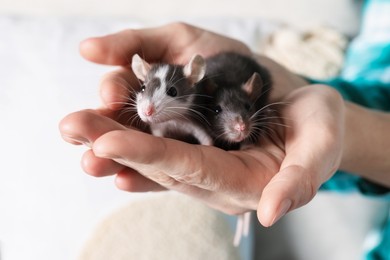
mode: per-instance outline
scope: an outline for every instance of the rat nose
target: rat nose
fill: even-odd
[[[155,110],[154,106],[152,105],[148,105],[145,110],[144,113],[146,116],[150,116],[153,115],[153,114]]]
[[[236,125],[235,123],[234,129],[241,132],[245,131],[246,126],[245,125],[244,123],[237,123]]]

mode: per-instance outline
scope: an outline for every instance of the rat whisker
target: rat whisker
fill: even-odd
[[[185,118],[184,119],[188,120],[188,119],[185,113],[178,112],[176,107],[168,107],[163,111],[163,115],[169,115],[169,118],[173,119],[177,118],[172,115],[173,114],[177,115],[181,118]]]
[[[173,110],[171,111],[174,111],[179,114],[183,114],[176,111],[177,110],[186,110],[186,112],[190,112],[190,115],[192,115],[199,119],[201,122],[203,121],[209,125],[211,125],[210,124],[205,115],[204,115],[200,112],[194,109],[185,107],[170,107],[168,108]]]
[[[270,125],[281,126],[281,127],[290,128],[290,126],[286,124],[274,122],[271,121],[266,124]]]
[[[168,79],[168,84],[171,83],[176,73],[176,71],[178,67],[179,66],[174,66],[174,69],[172,74],[169,80]]]
[[[255,115],[264,111],[267,109],[268,109],[273,106],[281,105],[285,105],[287,103],[285,102],[274,102],[269,104],[268,104],[264,106],[257,111],[256,111],[254,115]]]
[[[136,114],[137,115],[136,111],[137,113],[136,109],[135,109],[131,107],[126,107],[122,109],[119,114],[118,117],[121,118],[121,117],[130,113],[132,114]]]
[[[135,114],[131,116],[128,121],[130,121],[130,125],[134,126],[138,128],[142,128],[142,123],[143,123],[141,119],[139,118],[138,114]]]

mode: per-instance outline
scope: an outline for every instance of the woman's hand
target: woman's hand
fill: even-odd
[[[282,112],[282,118],[286,119],[283,123],[287,125],[283,131],[279,129],[272,140],[262,140],[260,145],[241,151],[224,151],[214,147],[193,145],[170,139],[155,137],[137,130],[128,129],[111,118],[102,115],[95,111],[87,110],[71,114],[61,121],[61,131],[66,140],[76,140],[88,144],[91,148],[84,156],[82,162],[85,170],[95,176],[102,176],[117,174],[116,185],[121,189],[128,191],[141,191],[160,190],[164,188],[175,190],[202,200],[208,205],[230,214],[238,214],[250,210],[257,210],[260,222],[265,226],[270,226],[287,212],[303,205],[311,200],[322,183],[332,176],[340,163],[343,139],[343,102],[335,91],[325,86],[311,86],[296,90],[285,100],[289,103]]]
[[[271,99],[280,99],[288,103],[281,112],[281,119],[286,128],[277,128],[272,140],[261,140],[261,145],[242,151],[227,152],[214,147],[192,145],[174,140],[155,137],[136,130],[129,129],[118,123],[117,112],[128,95],[128,91],[120,82],[126,81],[126,85],[136,89],[138,83],[128,67],[124,67],[106,76],[101,85],[101,94],[104,105],[103,109],[81,111],[69,115],[62,120],[60,127],[64,139],[74,144],[85,143],[91,148],[82,158],[82,164],[85,171],[94,176],[104,176],[116,174],[116,185],[121,189],[129,191],[144,191],[168,189],[176,190],[202,200],[210,206],[231,214],[238,214],[250,210],[257,210],[260,222],[265,226],[270,226],[287,212],[303,205],[311,200],[320,185],[330,177],[339,166],[342,150],[344,127],[344,104],[337,92],[325,86],[311,86],[299,89],[305,82],[271,61],[264,58],[259,59],[269,69],[275,81]],[[81,45],[81,54],[88,59],[100,63],[116,65],[126,65],[130,57],[137,52],[149,61],[160,60],[170,62],[185,63],[195,52],[207,56],[222,51],[234,51],[249,54],[249,49],[238,41],[187,25],[179,23],[157,28],[142,30],[127,30],[114,35],[86,40]]]

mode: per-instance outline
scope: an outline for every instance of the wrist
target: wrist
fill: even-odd
[[[390,114],[372,110],[358,106],[349,102],[345,102],[345,130],[343,152],[340,168],[342,170],[353,173],[367,179],[390,187],[390,162],[389,158],[390,150],[390,139],[388,134],[390,131]]]

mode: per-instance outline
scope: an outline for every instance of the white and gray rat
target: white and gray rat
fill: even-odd
[[[206,67],[204,59],[199,55],[194,55],[186,65],[166,64],[159,63],[151,64],[142,59],[139,55],[135,54],[132,59],[131,67],[137,78],[143,82],[141,89],[136,95],[136,106],[138,115],[142,121],[149,125],[153,135],[173,138],[185,141],[188,136],[193,136],[196,140],[194,141],[204,145],[212,145],[212,139],[208,130],[208,123],[202,110],[206,97],[202,88],[198,83],[201,81],[205,74]]]

